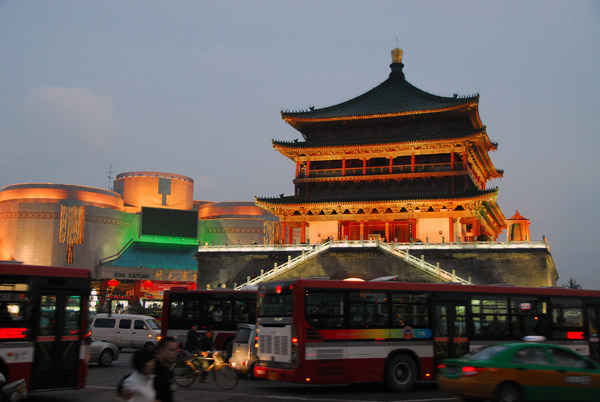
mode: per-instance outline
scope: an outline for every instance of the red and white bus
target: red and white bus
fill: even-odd
[[[208,329],[212,329],[215,335],[213,342],[216,350],[226,350],[231,355],[232,342],[239,323],[247,323],[254,324],[256,320],[256,304],[257,294],[256,290],[236,290],[226,289],[204,290],[190,290],[173,288],[164,292],[161,331],[161,337],[170,336],[174,338],[181,344],[185,343],[188,331],[192,324],[197,324],[199,332],[204,332]]]
[[[417,380],[435,379],[437,364],[441,359],[460,356],[486,345],[500,341],[519,340],[528,335],[543,335],[548,342],[565,345],[596,360],[600,358],[600,345],[598,335],[600,311],[600,291],[553,288],[528,288],[508,286],[488,286],[387,282],[380,281],[362,282],[302,279],[293,281],[267,283],[260,286],[258,292],[258,359],[254,373],[257,378],[300,383],[338,384],[385,381],[395,391],[411,390]]]
[[[9,382],[25,379],[29,391],[59,389],[72,389],[84,387],[86,382],[88,346],[87,337],[87,317],[90,289],[90,272],[85,269],[36,266],[8,263],[0,263],[0,370]]]

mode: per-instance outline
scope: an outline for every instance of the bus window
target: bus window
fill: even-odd
[[[250,303],[244,300],[236,300],[234,310],[234,322],[239,323],[253,323],[256,321],[255,314],[255,309],[253,305],[255,303]]]
[[[492,337],[503,336],[508,334],[508,302],[507,297],[493,296],[495,297],[480,297],[474,296],[471,302],[472,324],[472,330],[473,336]]]
[[[63,330],[63,335],[74,335],[79,333],[79,327],[81,308],[81,296],[77,295],[71,295],[66,297],[65,316],[65,322]]]
[[[596,308],[592,307],[588,308],[588,323],[589,337],[592,338],[597,338],[598,336],[598,318],[599,318],[596,312]]]
[[[14,321],[22,321],[30,319],[27,315],[28,311],[26,307],[29,301],[26,292],[28,288],[27,284],[21,283],[14,283],[3,281],[0,285],[0,327],[8,326],[12,326]]]
[[[547,330],[547,303],[543,299],[532,297],[515,296],[511,298],[510,312],[511,316],[511,336],[516,339],[521,339],[525,336],[530,335],[540,335],[548,337]]]
[[[339,328],[343,326],[344,316],[344,307],[343,294],[339,293],[307,290],[305,294],[306,318],[313,327],[318,329],[333,328]]]
[[[552,310],[551,321],[552,329],[552,339],[572,339],[573,333],[581,334],[581,339],[583,339],[583,316],[581,300],[571,299],[553,298],[551,300]]]
[[[41,309],[39,326],[40,330],[40,335],[55,335],[56,315],[57,303],[56,296],[52,295],[41,295],[40,305]]]
[[[352,328],[367,328],[384,326],[388,326],[388,310],[386,293],[379,292],[359,291],[361,292],[349,292],[350,323]]]
[[[264,317],[292,317],[293,305],[292,289],[284,286],[279,286],[275,289],[270,289],[262,294],[260,296],[258,300],[259,304],[259,316]]]
[[[427,296],[423,294],[397,293],[391,294],[392,310],[392,326],[396,328],[402,328],[406,326],[416,328],[429,326],[428,301]]]

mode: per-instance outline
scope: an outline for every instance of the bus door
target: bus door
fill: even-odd
[[[469,352],[468,338],[466,332],[466,304],[463,302],[447,301],[436,301],[433,305],[433,333],[435,368],[444,358],[450,358],[459,357]]]
[[[588,325],[589,347],[589,357],[600,363],[600,337],[599,333],[600,327],[600,306],[587,306],[587,319]]]
[[[38,317],[38,324],[35,346],[33,370],[31,378],[30,390],[56,388],[75,388],[78,383],[78,373],[80,354],[80,343],[81,335],[80,331],[82,295],[70,293],[69,291],[47,291],[41,290]]]

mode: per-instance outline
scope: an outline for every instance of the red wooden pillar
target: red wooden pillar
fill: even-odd
[[[345,176],[346,170],[346,159],[344,159],[346,158],[342,159],[342,176]]]
[[[364,236],[364,221],[360,221],[360,239],[364,240],[365,239]]]
[[[450,217],[449,220],[449,242],[454,242],[454,218]]]
[[[139,303],[140,303],[141,291],[141,285],[142,281],[140,280],[135,280],[134,285],[133,304],[136,305]]]
[[[411,172],[414,172],[415,170],[415,155],[413,152],[411,155]]]
[[[306,221],[302,221],[301,226],[301,243],[306,243]]]
[[[385,224],[385,241],[390,242],[390,226],[389,221],[386,221]]]
[[[300,168],[300,162],[298,159],[296,162],[296,178],[300,177],[299,176]]]
[[[363,175],[366,175],[366,169],[367,159],[365,158],[363,158]]]
[[[288,228],[289,236],[288,243],[286,244],[293,244],[294,240],[293,241],[294,229],[290,224],[289,230]]]
[[[463,150],[462,159],[463,159],[462,163],[463,161],[463,169],[467,170],[467,163],[466,150]]]
[[[108,280],[106,279],[102,279],[100,284],[99,297],[100,305],[104,305],[106,301],[107,284]]]
[[[393,171],[393,157],[388,158],[390,159],[389,166],[389,173],[391,174]]]
[[[307,160],[306,163],[306,172],[305,177],[308,178],[310,173],[310,160]]]
[[[280,240],[282,244],[285,244],[287,235],[287,227],[286,222],[281,222],[281,233]]]
[[[452,151],[450,156],[451,156],[450,160],[451,166],[451,170],[454,170],[455,157],[455,153],[453,152]]]

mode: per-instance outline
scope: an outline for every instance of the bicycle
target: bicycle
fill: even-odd
[[[183,388],[189,387],[204,373],[206,373],[205,380],[209,380],[209,374],[212,374],[212,378],[219,387],[225,390],[229,390],[233,388],[237,385],[239,379],[237,371],[228,363],[225,363],[216,352],[212,357],[205,357],[198,355],[194,355],[191,357],[181,357],[176,360],[173,370],[173,377],[176,384]],[[204,371],[202,362],[204,360],[211,362],[208,368]]]

